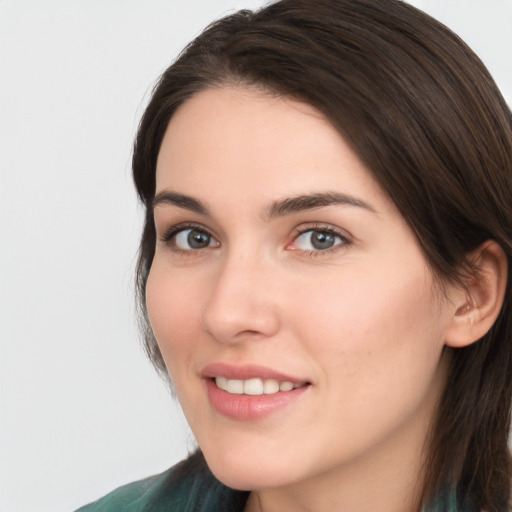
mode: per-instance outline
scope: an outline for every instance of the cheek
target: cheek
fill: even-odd
[[[440,362],[443,344],[441,309],[423,272],[393,272],[394,279],[384,279],[369,268],[353,277],[346,277],[336,283],[326,281],[316,288],[317,292],[297,294],[295,300],[298,305],[295,311],[294,338],[300,339],[305,352],[317,369],[319,401],[323,403],[321,416],[325,439],[334,439],[327,448],[326,457],[336,456],[336,447],[356,453],[385,436],[391,435],[414,418],[427,425],[444,380]],[[348,448],[340,439],[351,440]]]
[[[195,281],[184,277],[183,273],[173,272],[155,259],[148,278],[146,289],[146,300],[150,324],[171,376],[175,369],[183,364],[183,361],[189,358],[194,348],[194,343],[197,339],[197,332],[200,316],[201,303],[197,294]]]
[[[295,335],[304,341],[317,360],[321,360],[326,379],[353,378],[353,385],[361,388],[379,384],[379,377],[385,382],[413,379],[412,373],[417,371],[428,379],[428,372],[434,372],[443,346],[443,334],[445,327],[442,310],[433,290],[429,272],[422,267],[399,270],[393,268],[391,272],[373,271],[371,267],[349,272],[339,279],[326,280],[314,288],[310,286],[303,286],[295,292]]]

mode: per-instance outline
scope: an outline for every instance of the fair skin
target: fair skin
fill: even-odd
[[[356,155],[323,116],[308,105],[246,89],[228,87],[200,92],[181,106],[171,120],[160,150],[157,166],[155,217],[157,240],[155,255],[147,285],[147,303],[151,324],[187,419],[214,475],[230,487],[252,490],[246,511],[286,511],[409,512],[418,508],[415,498],[428,428],[445,380],[447,360],[441,355],[448,338],[459,336],[461,345],[467,341],[454,324],[468,293],[448,284],[444,294],[439,293],[430,269],[410,228]],[[263,372],[285,374],[296,384],[283,404],[251,397],[238,398],[227,391],[215,390],[220,406],[210,396],[215,377],[255,377],[261,367]],[[270,412],[262,414],[258,404],[271,405]]]

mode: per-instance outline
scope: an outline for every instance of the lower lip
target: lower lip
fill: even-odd
[[[282,392],[266,395],[243,395],[231,394],[219,388],[212,379],[206,379],[206,386],[209,400],[212,405],[219,413],[232,419],[250,421],[264,418],[300,399],[310,386],[306,385],[289,391]]]

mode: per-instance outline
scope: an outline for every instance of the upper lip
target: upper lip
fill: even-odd
[[[253,378],[259,378],[263,380],[273,379],[282,382],[286,381],[298,384],[308,382],[307,380],[285,374],[285,373],[266,367],[258,365],[250,364],[211,363],[205,366],[201,372],[201,377],[206,378],[223,377],[230,379],[247,380]]]

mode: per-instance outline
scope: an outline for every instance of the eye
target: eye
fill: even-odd
[[[341,245],[348,244],[348,240],[340,234],[330,229],[316,228],[299,232],[299,234],[289,247],[291,249],[310,252],[326,252],[335,248]]]
[[[177,228],[168,233],[163,240],[166,243],[172,246],[176,251],[192,251],[204,249],[210,247],[216,247],[220,244],[206,231],[197,227],[186,227],[184,228]]]

